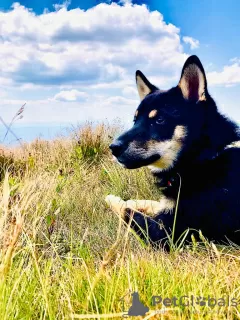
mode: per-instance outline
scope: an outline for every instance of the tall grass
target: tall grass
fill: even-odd
[[[1,319],[86,319],[91,317],[97,319],[120,319],[123,311],[127,311],[131,303],[131,292],[138,291],[141,301],[150,307],[150,311],[145,318],[158,319],[239,319],[239,306],[220,306],[210,307],[197,304],[193,306],[165,307],[162,303],[152,306],[152,296],[157,295],[166,298],[186,296],[223,298],[221,297],[240,298],[240,255],[237,247],[216,247],[205,240],[200,244],[193,239],[193,243],[167,254],[161,250],[155,251],[150,247],[143,244],[105,204],[104,199],[107,194],[115,194],[124,198],[160,200],[161,191],[155,188],[153,179],[146,169],[132,171],[124,170],[112,161],[108,149],[108,145],[118,129],[104,126],[93,127],[88,124],[85,128],[76,131],[67,139],[57,139],[52,142],[37,140],[20,148],[9,150],[2,148],[2,170],[0,192],[0,309]],[[156,314],[155,309],[161,310]],[[125,296],[124,301],[120,299]]]

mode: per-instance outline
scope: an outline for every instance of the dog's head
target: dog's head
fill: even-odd
[[[206,106],[210,97],[207,91],[207,83],[205,73],[200,61],[195,55],[188,58],[183,67],[180,80],[177,86],[167,91],[162,91],[150,83],[140,70],[136,72],[136,82],[141,102],[135,113],[133,127],[115,140],[110,146],[111,151],[121,165],[127,168],[132,169],[144,166],[153,166],[158,168],[158,170],[167,170],[172,168],[186,148],[193,140],[198,138],[204,122]]]

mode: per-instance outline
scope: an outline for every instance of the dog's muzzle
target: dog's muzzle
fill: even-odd
[[[117,140],[113,142],[109,147],[111,150],[112,154],[116,157],[120,156],[123,151],[124,147],[123,148],[123,143]]]

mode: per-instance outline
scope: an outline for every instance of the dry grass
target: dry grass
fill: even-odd
[[[12,150],[3,149],[2,179],[0,189],[0,307],[1,319],[67,319],[82,318],[109,319],[113,318],[120,319],[122,314],[122,303],[119,299],[124,296],[124,312],[128,309],[131,303],[130,291],[138,291],[141,299],[151,310],[144,319],[239,319],[239,306],[201,306],[195,302],[193,306],[171,306],[163,308],[163,304],[152,306],[152,295],[168,298],[185,296],[223,298],[240,298],[240,255],[237,247],[217,247],[207,243],[189,245],[169,254],[146,247],[105,205],[104,197],[111,192],[125,199],[138,198],[159,199],[161,193],[154,186],[152,178],[146,169],[127,171],[112,163],[108,149],[108,145],[117,129],[101,125],[96,128],[88,126],[74,133],[67,139],[58,139],[51,142],[37,140],[31,144]]]

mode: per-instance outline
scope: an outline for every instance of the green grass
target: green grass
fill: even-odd
[[[67,139],[57,139],[53,142],[37,141],[20,149],[9,150],[5,149],[1,153],[0,242],[0,311],[1,319],[86,319],[91,315],[97,319],[121,319],[122,307],[121,297],[125,296],[124,302],[126,311],[131,304],[131,296],[129,292],[138,291],[141,299],[152,311],[145,316],[149,319],[238,319],[240,308],[235,306],[189,306],[166,307],[163,314],[153,315],[153,310],[162,309],[163,305],[152,306],[152,296],[156,295],[168,298],[185,296],[222,298],[227,297],[240,299],[240,256],[238,247],[215,247],[204,239],[202,243],[198,243],[193,239],[192,245],[175,247],[169,255],[161,250],[156,251],[142,243],[119,219],[105,204],[104,199],[107,194],[114,194],[126,198],[159,200],[161,196],[160,190],[156,189],[153,179],[147,169],[128,171],[112,162],[108,149],[108,144],[118,129],[99,125],[95,130],[88,124],[84,129],[76,131]],[[107,315],[100,318],[100,314]]]

